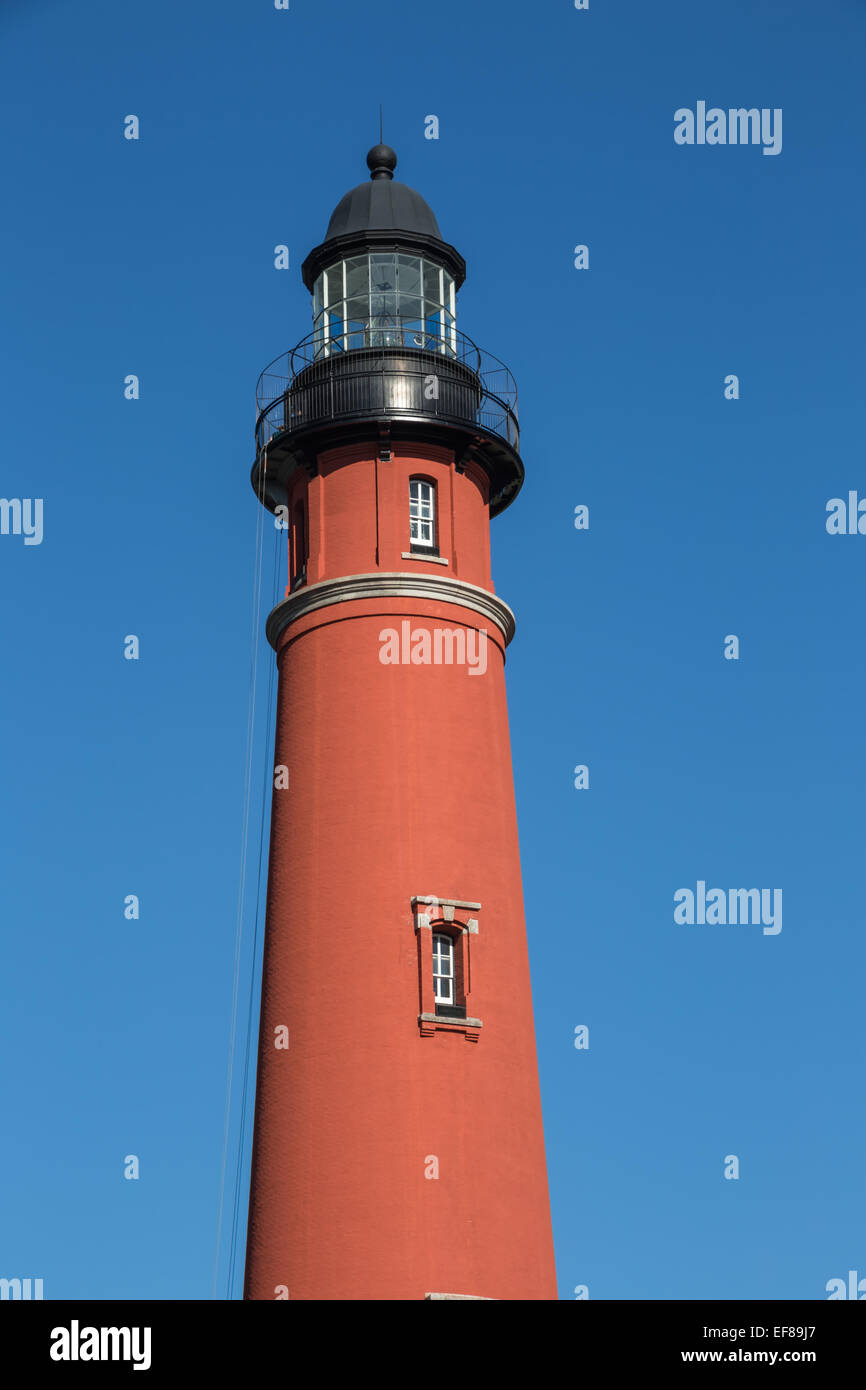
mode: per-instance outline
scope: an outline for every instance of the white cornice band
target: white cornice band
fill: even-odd
[[[402,598],[417,598],[452,604],[472,610],[496,625],[503,634],[507,646],[515,632],[515,618],[510,608],[490,591],[449,576],[375,572],[348,576],[303,586],[289,595],[273,609],[267,620],[266,629],[268,641],[276,651],[281,634],[287,626],[317,609],[335,604],[367,599]]]

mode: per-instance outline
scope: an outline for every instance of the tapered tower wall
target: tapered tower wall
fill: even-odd
[[[486,480],[481,470],[460,471],[450,450],[396,440],[384,460],[368,443],[323,452],[314,474],[294,477],[291,501],[304,500],[309,526],[306,584],[282,605],[275,763],[286,767],[289,786],[274,791],[245,1297],[272,1300],[283,1285],[292,1299],[422,1299],[430,1292],[498,1299],[553,1299],[556,1295],[504,678],[509,612],[491,594]],[[408,479],[425,475],[437,484],[439,560],[408,558]],[[453,936],[467,1018],[434,1022],[431,937],[437,929]],[[476,665],[411,661],[411,640],[434,631],[464,632]],[[397,664],[381,660],[388,630],[398,635]],[[274,1045],[280,1027],[289,1029],[288,1049]]]

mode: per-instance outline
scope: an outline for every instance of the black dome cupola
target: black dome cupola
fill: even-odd
[[[435,215],[427,202],[417,191],[393,179],[398,157],[391,147],[382,144],[372,147],[367,156],[370,178],[345,194],[332,213],[324,241],[307,256],[301,269],[305,286],[313,293],[316,281],[327,266],[352,254],[398,248],[435,261],[446,270],[458,289],[463,283],[466,273],[465,261],[456,248],[443,240]]]

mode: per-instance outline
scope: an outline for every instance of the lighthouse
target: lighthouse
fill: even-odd
[[[274,779],[244,1297],[265,1300],[551,1300],[556,1287],[506,699],[505,659],[516,621],[491,579],[489,522],[514,501],[523,482],[515,383],[508,369],[465,333],[457,300],[467,267],[422,196],[394,178],[397,155],[381,143],[366,156],[370,176],[343,197],[301,270],[313,307],[312,331],[260,375],[253,486],[261,503],[286,522],[289,585],[266,623],[278,670]]]

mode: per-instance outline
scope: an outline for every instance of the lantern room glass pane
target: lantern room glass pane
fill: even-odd
[[[343,299],[343,268],[341,264],[326,271],[326,297],[325,302],[328,307],[337,304]]]
[[[346,350],[361,348],[365,345],[365,331],[369,316],[369,307],[367,299],[355,299],[346,301]]]
[[[397,316],[397,301],[396,278],[397,273],[396,254],[373,253],[370,257],[370,309],[369,342],[371,346],[394,346],[403,343]]]
[[[415,346],[452,355],[456,354],[456,298],[453,278],[441,267],[423,258],[395,252],[377,252],[348,258],[329,267],[320,275],[313,286],[314,356],[369,346]]]
[[[443,304],[441,281],[443,272],[441,268],[428,261],[423,261],[423,288],[424,298],[428,306],[439,307]]]
[[[396,291],[396,279],[397,273],[396,256],[392,254],[373,253],[370,257],[370,279],[372,291]]]
[[[397,263],[398,312],[404,328],[404,341],[411,345],[415,345],[415,338],[421,326],[424,317],[422,290],[422,258],[398,254]]]
[[[440,310],[431,311],[430,306],[425,306],[427,311],[424,323],[426,336],[425,347],[431,351],[441,351],[443,342],[443,329]]]
[[[381,315],[395,316],[397,311],[397,295],[395,291],[378,291],[374,286],[371,293],[371,312],[374,319]]]
[[[397,260],[397,287],[401,295],[421,297],[421,258],[398,255]]]
[[[405,325],[416,328],[423,317],[423,302],[420,296],[409,296],[401,292],[399,296],[398,305],[399,314]]]
[[[369,318],[369,303],[368,298],[347,299],[346,306],[346,348],[349,350],[363,347],[365,331]]]
[[[369,260],[367,256],[351,258],[345,262],[346,278],[346,291],[347,299],[369,299]]]

